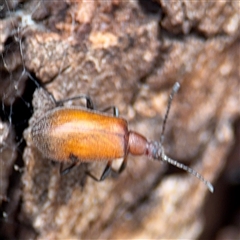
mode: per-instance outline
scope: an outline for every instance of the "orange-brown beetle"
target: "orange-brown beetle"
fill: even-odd
[[[173,97],[180,87],[179,83],[176,82],[170,95],[169,102],[162,129],[162,142],[153,141],[149,141],[143,136],[136,132],[128,130],[128,125],[126,120],[118,117],[118,111],[115,107],[111,107],[114,111],[114,117],[105,113],[99,112],[94,110],[93,104],[90,98],[86,96],[80,96],[73,98],[64,100],[64,102],[78,98],[86,98],[87,104],[87,108],[73,107],[64,107],[60,101],[62,106],[60,106],[48,111],[41,119],[34,124],[31,131],[33,142],[38,149],[48,158],[60,162],[70,162],[73,164],[70,167],[64,170],[64,174],[75,165],[82,162],[103,161],[107,161],[108,163],[99,180],[88,172],[87,174],[96,180],[101,181],[105,179],[113,169],[111,167],[112,161],[119,158],[124,158],[123,162],[118,172],[119,173],[123,171],[127,162],[127,157],[129,153],[133,155],[145,155],[152,159],[165,161],[190,173],[204,182],[212,193],[214,189],[210,182],[206,181],[198,172],[170,158],[164,153],[164,149],[162,144],[165,125]]]

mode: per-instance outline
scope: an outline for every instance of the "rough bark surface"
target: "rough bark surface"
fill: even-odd
[[[159,140],[162,122],[171,88],[176,81],[180,81],[181,89],[174,99],[167,124],[164,144],[166,153],[173,158],[190,166],[199,172],[214,185],[226,165],[229,153],[239,139],[234,131],[240,120],[239,19],[239,3],[235,1],[216,1],[212,3],[188,1],[160,1],[148,4],[135,1],[115,1],[73,2],[39,1],[27,1],[22,6],[21,13],[14,11],[12,16],[2,13],[5,18],[1,22],[3,33],[0,39],[0,49],[16,77],[6,76],[0,87],[9,82],[13,84],[14,79],[21,79],[18,89],[25,88],[25,78],[29,77],[35,82],[39,82],[58,100],[81,94],[90,95],[97,109],[102,109],[113,104],[119,108],[121,116],[128,120],[130,129],[137,131],[152,140]],[[222,201],[211,197],[206,186],[190,175],[174,170],[159,162],[150,161],[145,157],[134,158],[129,155],[127,170],[117,178],[110,178],[100,183],[94,181],[85,175],[85,170],[90,169],[100,175],[105,165],[92,163],[78,166],[65,176],[59,175],[59,164],[54,164],[34,148],[30,135],[31,125],[49,109],[55,107],[44,92],[36,90],[33,100],[34,111],[24,135],[27,145],[23,152],[24,172],[22,176],[22,201],[20,213],[21,220],[33,228],[18,233],[20,237],[32,236],[29,232],[34,231],[37,239],[168,239],[197,239],[205,229],[211,232],[204,224],[209,222],[204,213],[206,201]],[[16,29],[20,29],[19,44],[13,55],[7,53],[5,41],[15,35]],[[4,104],[10,104],[22,91],[15,92],[11,90],[0,92]],[[239,148],[232,161],[239,167]],[[12,56],[16,56],[15,66],[11,60]],[[6,66],[3,61],[1,68],[2,72]],[[238,230],[230,234],[240,235]],[[16,19],[22,19],[21,25]],[[12,10],[17,6],[11,5]]]

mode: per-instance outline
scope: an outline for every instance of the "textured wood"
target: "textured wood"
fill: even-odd
[[[216,1],[212,3],[188,1],[159,1],[153,4],[153,9],[134,1],[117,1],[96,1],[92,4],[83,2],[68,3],[47,2],[36,7],[34,2],[29,1],[25,11],[33,6],[35,10],[32,14],[35,26],[29,26],[24,32],[23,51],[24,61],[27,71],[33,73],[58,100],[81,94],[86,94],[92,97],[97,108],[102,109],[110,105],[119,107],[121,116],[128,120],[131,129],[140,133],[152,140],[160,140],[161,126],[171,88],[176,80],[181,83],[181,89],[174,99],[167,125],[164,146],[167,154],[197,170],[214,185],[225,165],[236,135],[233,127],[240,115],[239,102],[239,87],[240,81],[239,62],[239,9],[237,1]],[[64,177],[59,176],[59,167],[44,157],[33,147],[30,136],[30,129],[36,119],[44,113],[44,98],[35,95],[33,102],[34,112],[30,122],[30,127],[25,131],[26,147],[24,153],[25,170],[22,179],[23,184],[21,216],[28,220],[38,234],[38,239],[61,239],[65,238],[92,239],[148,239],[175,238],[196,239],[205,228],[203,212],[206,201],[211,199],[208,190],[201,182],[189,175],[177,173],[171,168],[166,172],[165,165],[158,162],[151,162],[143,157],[136,158],[130,157],[126,171],[116,179],[109,179],[100,184],[86,177],[84,173],[86,168],[99,172],[106,166],[101,164],[84,165],[74,169]],[[215,199],[215,203],[221,200]]]

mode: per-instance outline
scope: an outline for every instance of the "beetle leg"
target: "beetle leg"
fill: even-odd
[[[67,99],[61,100],[57,102],[56,103],[57,106],[62,106],[63,104],[64,103],[69,101],[76,100],[81,98],[85,98],[86,100],[86,107],[90,109],[94,109],[94,105],[92,100],[89,96],[85,95],[81,95],[73,97]]]
[[[76,166],[77,164],[77,162],[72,163],[70,166],[66,167],[68,168],[63,169],[63,163],[60,163],[60,174],[63,175],[64,175],[70,172],[70,170]]]
[[[107,164],[107,165],[104,170],[101,176],[100,181],[104,181],[102,180],[106,179],[106,176],[107,178],[110,174],[112,170],[111,167],[111,163],[110,160]]]
[[[118,117],[119,116],[119,112],[117,107],[113,106],[110,106],[100,111],[104,112],[109,111],[111,108],[113,111],[113,116]]]
[[[116,174],[114,175],[119,175],[120,174],[125,170],[127,163],[127,157],[125,157],[122,163],[121,164],[121,165],[118,171],[115,171],[115,170],[111,168],[112,173]]]
[[[98,179],[93,175],[89,172],[86,172],[86,174],[96,181],[100,182],[101,181],[105,180],[111,173],[113,173],[117,175],[118,175],[123,172],[126,167],[127,163],[127,157],[125,157],[118,171],[115,171],[111,166],[112,162],[110,160],[107,164],[107,165],[104,170],[100,178],[101,179]]]
[[[127,157],[125,157],[118,171],[117,172],[118,174],[122,173],[125,169],[127,165]]]
[[[75,167],[78,163],[79,162],[77,157],[71,154],[69,158],[71,159],[72,163],[73,164],[70,164],[67,168],[63,169],[63,164],[61,161],[60,166],[60,174],[63,175],[67,174],[71,169]]]
[[[106,166],[99,180],[98,178],[97,178],[89,172],[87,170],[86,174],[94,180],[99,182],[105,180],[109,175],[112,171],[111,165],[111,161],[109,161]]]

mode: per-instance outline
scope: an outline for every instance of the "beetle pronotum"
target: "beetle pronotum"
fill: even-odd
[[[202,181],[212,193],[214,190],[212,184],[203,178],[199,173],[179,162],[170,158],[164,153],[163,142],[164,131],[168,115],[173,97],[180,87],[180,83],[176,82],[173,87],[172,91],[170,95],[167,110],[164,119],[162,128],[161,141],[148,141],[145,137],[138,133],[128,129],[128,124],[125,119],[118,117],[118,110],[114,107],[110,107],[104,110],[113,109],[113,116],[105,113],[94,110],[94,106],[92,101],[88,96],[82,95],[62,101],[56,103],[56,108],[46,112],[44,116],[33,125],[31,132],[34,145],[42,152],[44,156],[52,160],[57,161],[62,163],[71,161],[72,165],[61,173],[66,173],[74,166],[82,162],[107,161],[107,165],[99,180],[89,172],[86,173],[97,181],[102,181],[109,175],[111,171],[115,171],[111,167],[112,162],[116,159],[123,158],[123,162],[118,172],[119,173],[125,169],[127,161],[127,157],[129,153],[133,155],[145,155],[149,158],[159,161],[164,161],[188,172]],[[78,107],[67,107],[63,106],[64,102],[79,98],[86,98],[86,108]]]

